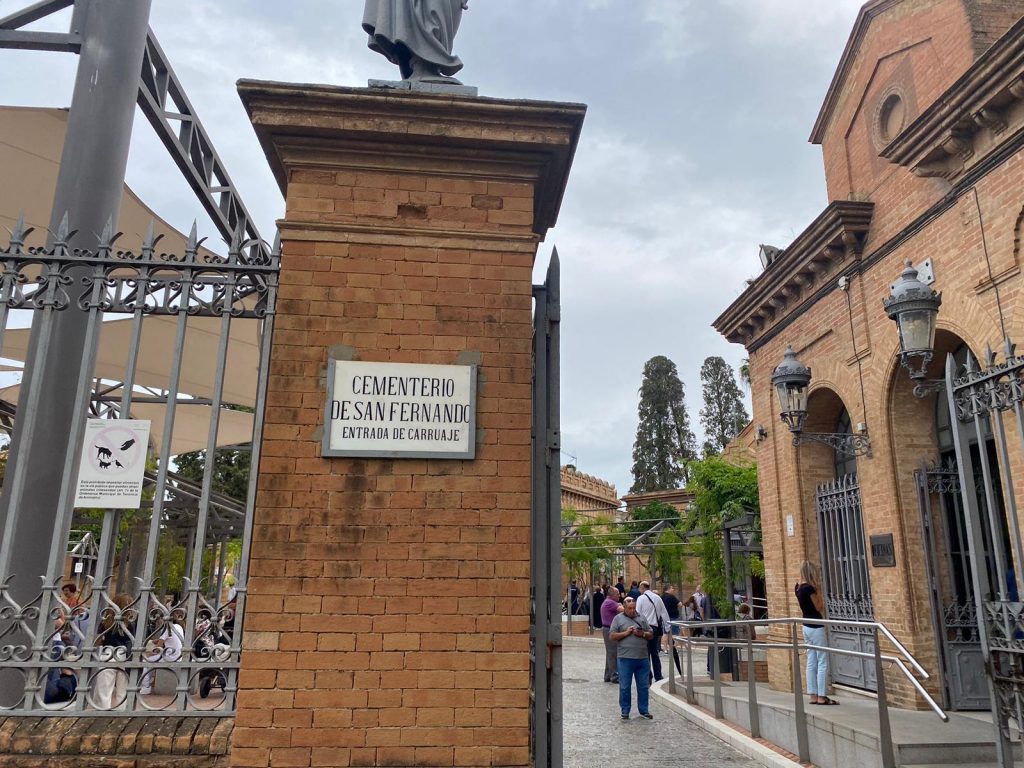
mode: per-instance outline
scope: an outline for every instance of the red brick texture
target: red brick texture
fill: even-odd
[[[253,85],[241,91],[273,164],[287,191],[287,215],[282,223],[283,259],[252,552],[250,586],[232,766],[524,766],[528,764],[532,275],[537,243],[554,213],[583,110],[515,103],[501,128],[487,124],[497,105],[351,89],[320,90],[314,99],[287,87]],[[325,368],[331,354],[369,361],[453,364],[469,354],[479,365],[477,456],[473,461],[320,458]],[[515,112],[532,120],[531,133],[517,132]],[[329,136],[308,126],[318,121],[330,126]]]

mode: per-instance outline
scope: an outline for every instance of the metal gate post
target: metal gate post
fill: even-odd
[[[533,452],[532,461],[532,575],[534,600],[532,634],[533,644],[532,715],[533,763],[536,768],[559,768],[562,764],[562,726],[561,553],[560,487],[559,330],[560,313],[559,294],[559,261],[556,249],[552,255],[545,283],[532,289],[536,304],[534,332]]]
[[[82,311],[74,301],[66,310],[55,313],[46,340],[35,315],[23,380],[23,388],[18,409],[7,475],[0,501],[3,530],[11,532],[7,562],[0,562],[0,573],[11,576],[10,589],[15,600],[26,603],[36,595],[48,561],[51,538],[67,532],[71,512],[60,508],[61,475],[69,452],[77,453],[79,447],[69,440],[75,421],[85,416],[74,411],[77,381],[86,352],[98,339],[88,337]],[[115,226],[122,194],[151,4],[151,0],[107,0],[87,5],[87,12],[74,15],[83,20],[82,45],[50,223],[51,232],[56,232],[65,213],[69,213],[78,238],[70,238],[72,248],[79,242],[92,247],[110,219]],[[43,356],[34,353],[41,341],[48,341]],[[77,281],[83,270],[68,273]]]
[[[546,278],[547,291],[548,339],[546,418],[547,425],[546,444],[547,494],[549,527],[547,540],[548,552],[548,566],[552,574],[560,576],[561,569],[560,468],[560,263],[556,247],[552,253]],[[548,639],[550,659],[550,758],[552,768],[561,768],[563,761],[563,704],[561,624],[559,611],[557,627]],[[557,595],[560,590],[556,582],[551,591],[551,597]]]

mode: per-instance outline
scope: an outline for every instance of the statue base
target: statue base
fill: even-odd
[[[393,81],[372,79],[368,81],[368,88],[381,89],[407,90],[417,92],[424,92],[474,97],[479,96],[477,87],[451,83],[434,83],[422,81],[407,80]]]

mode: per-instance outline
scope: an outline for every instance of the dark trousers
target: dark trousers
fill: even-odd
[[[617,643],[610,639],[610,627],[602,627],[602,634],[604,642],[606,654],[604,677],[604,682],[614,682],[618,681]]]
[[[653,680],[658,681],[662,679],[662,672],[660,658],[659,654],[662,634],[660,630],[654,629],[653,638],[647,641],[647,647],[651,665],[653,672]]]
[[[718,653],[718,658],[719,672],[722,674],[732,674],[733,670],[733,649],[726,647],[720,647]],[[732,637],[732,632],[730,627],[717,627],[713,630],[705,630],[705,635],[712,634],[721,639],[728,639]],[[713,644],[709,642],[707,646],[708,660],[707,664],[708,676],[714,678],[714,673],[713,665],[714,649]]]

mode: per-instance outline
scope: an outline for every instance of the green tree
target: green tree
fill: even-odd
[[[682,572],[682,562],[685,551],[684,541],[675,528],[683,522],[677,507],[664,502],[653,502],[649,504],[629,509],[622,530],[635,538],[651,531],[654,527],[663,522],[667,524],[664,530],[651,534],[647,543],[651,545],[648,552],[634,553],[644,570],[651,575],[656,574],[660,581],[677,582]]]
[[[247,451],[231,449],[219,449],[215,454],[212,489],[242,502],[246,500],[248,491],[251,453]],[[174,459],[178,473],[197,484],[202,483],[206,465],[206,451],[198,451],[179,455]]]
[[[742,359],[738,372],[741,384],[748,392],[752,389],[752,385],[750,359],[751,358],[747,357]]]
[[[688,479],[686,463],[696,458],[696,440],[690,427],[684,396],[684,389],[675,364],[663,355],[649,360],[644,366],[642,383],[639,391],[638,424],[633,450],[633,484],[630,493],[641,493],[682,487]]]
[[[583,517],[572,508],[562,510],[561,518],[563,525],[572,527],[572,535],[563,544],[562,557],[570,578],[591,583],[595,581],[594,573],[599,570],[601,561],[610,561],[614,554],[614,537],[608,532],[613,520],[607,516]]]
[[[756,466],[735,466],[715,455],[691,464],[692,478],[689,489],[694,492],[694,501],[689,507],[684,526],[692,533],[695,553],[699,560],[702,586],[705,592],[713,598],[720,613],[727,618],[732,612],[731,585],[726,584],[722,524],[750,513],[755,519],[755,528],[760,529],[760,516]],[[737,581],[745,579],[748,573],[764,577],[763,560],[758,556],[736,555],[733,559],[733,578]]]
[[[742,393],[737,383],[733,369],[721,357],[713,356],[705,359],[700,371],[704,404],[700,411],[700,419],[705,434],[704,451],[705,456],[721,453],[728,444],[749,422],[749,417],[742,399]]]

